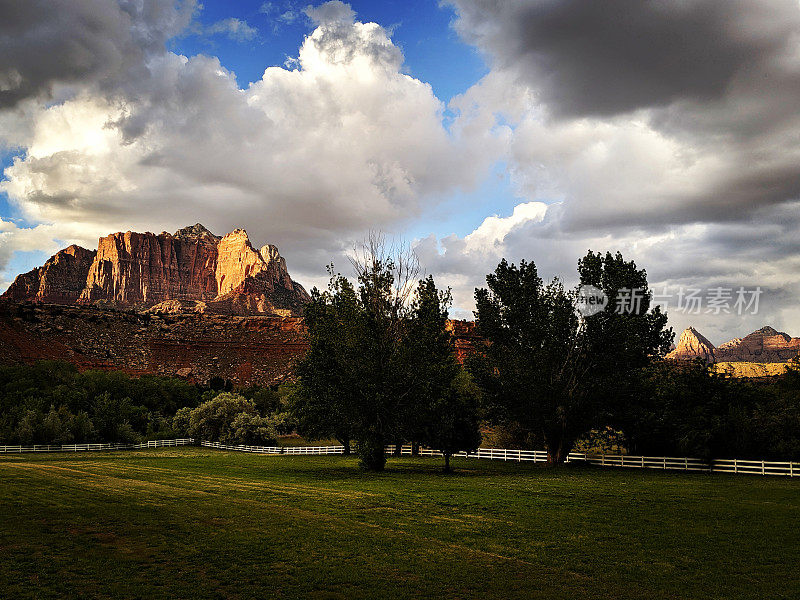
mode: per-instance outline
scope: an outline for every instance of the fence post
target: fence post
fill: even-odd
[[[765,475],[765,462],[766,461],[762,460],[762,473],[760,474]]]

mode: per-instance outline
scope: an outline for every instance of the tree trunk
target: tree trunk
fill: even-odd
[[[568,456],[571,445],[559,431],[558,433],[552,434],[546,438],[547,448],[547,464],[551,466],[559,466],[563,464]]]
[[[345,438],[343,439],[339,439],[339,440],[343,447],[343,455],[347,456],[351,454],[351,447],[349,438]]]
[[[448,473],[451,471],[450,466],[450,453],[443,453],[445,461],[444,470],[444,472]]]
[[[420,450],[420,444],[416,442],[412,442],[411,447],[411,452],[412,456],[419,456]]]
[[[359,440],[357,447],[361,467],[370,471],[383,471],[386,462],[385,447],[385,439],[379,435],[373,435],[366,439]]]
[[[398,457],[402,456],[402,442],[399,441],[395,443],[393,452],[393,456]]]

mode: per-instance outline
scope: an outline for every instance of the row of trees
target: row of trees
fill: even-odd
[[[504,260],[487,279],[488,288],[476,290],[476,331],[484,341],[469,359],[465,372],[455,359],[447,323],[450,292],[438,290],[431,276],[412,285],[415,269],[410,255],[387,252],[380,240],[372,239],[355,261],[357,286],[333,270],[327,291],[314,290],[305,314],[310,338],[310,351],[298,366],[299,386],[293,405],[301,433],[312,436],[335,436],[347,446],[353,438],[363,465],[370,469],[383,469],[385,444],[407,440],[442,450],[447,465],[452,452],[475,449],[480,442],[479,423],[482,417],[491,423],[514,424],[546,444],[550,463],[562,463],[578,437],[611,416],[625,379],[668,350],[673,336],[659,307],[651,308],[645,272],[618,255],[588,253],[577,265],[581,283],[599,288],[611,301],[601,313],[582,318],[575,310],[577,290],[568,289],[557,279],[544,284],[533,263],[509,264]],[[642,300],[628,312],[617,314],[612,303],[623,290],[638,289]]]
[[[132,377],[123,372],[90,370],[80,373],[74,365],[57,361],[43,361],[34,365],[0,366],[0,443],[17,444],[61,444],[95,442],[131,443],[149,439],[189,437],[239,444],[275,443],[276,437],[295,428],[294,422],[286,411],[287,389],[274,390],[255,386],[239,390],[236,394],[224,391],[231,386],[222,380],[216,380],[206,387],[193,385],[176,378],[156,376]]]
[[[481,424],[510,433],[522,446],[547,448],[550,463],[561,464],[575,444],[591,447],[590,435],[640,454],[800,459],[800,362],[783,378],[771,384],[748,383],[713,374],[704,364],[660,360],[674,338],[659,307],[652,307],[646,272],[620,255],[589,253],[578,262],[579,284],[597,287],[609,300],[601,311],[586,317],[574,310],[579,290],[567,288],[557,279],[544,283],[533,263],[509,264],[503,260],[487,279],[487,287],[476,290],[476,328],[481,341],[463,366],[456,360],[448,327],[449,290],[438,290],[432,276],[419,280],[413,254],[388,251],[379,239],[372,239],[355,260],[356,283],[332,271],[326,291],[313,290],[305,315],[311,349],[297,365],[298,383],[275,389],[255,387],[233,391],[230,383],[218,379],[204,389],[173,378],[149,376],[134,378],[120,372],[89,371],[82,373],[66,363],[45,362],[32,366],[0,366],[0,440],[9,443],[129,442],[160,437],[192,437],[234,444],[272,445],[280,436],[296,430],[310,439],[337,438],[349,454],[351,440],[365,468],[379,470],[385,466],[385,446],[409,441],[443,451],[446,469],[453,452],[475,450],[481,442]],[[619,297],[631,288],[639,291],[639,301],[621,313],[615,310]]]
[[[748,381],[715,374],[700,359],[690,363],[667,361],[653,363],[638,373],[621,392],[621,397],[625,399],[609,422],[625,435],[624,445],[633,454],[665,456],[695,456],[709,459],[717,457],[726,458],[789,460],[800,460],[800,359],[795,359],[785,376],[770,382]]]
[[[675,338],[664,313],[652,301],[645,270],[617,255],[590,252],[578,261],[579,288],[569,289],[557,278],[544,283],[534,263],[522,261],[518,267],[503,260],[487,279],[487,287],[476,290],[476,330],[481,341],[462,368],[455,360],[447,325],[450,292],[438,290],[431,276],[412,285],[414,269],[409,256],[389,252],[373,238],[355,262],[357,285],[333,271],[327,291],[314,290],[306,314],[311,350],[298,366],[299,384],[290,403],[300,432],[309,437],[336,437],[348,448],[353,439],[363,467],[379,470],[385,465],[384,445],[406,441],[442,450],[447,466],[452,452],[475,449],[480,443],[480,422],[510,432],[530,447],[546,447],[550,464],[561,464],[578,441],[586,448],[590,434],[611,436],[634,452],[659,455],[723,456],[793,458],[800,456],[800,365],[778,384],[758,385],[715,375],[703,363],[687,364],[661,360]],[[584,316],[575,310],[580,286],[594,286],[608,300],[599,312]],[[636,290],[638,300],[621,312],[618,308],[629,290]]]

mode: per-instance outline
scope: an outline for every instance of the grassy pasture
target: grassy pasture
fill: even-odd
[[[0,456],[0,598],[500,598],[797,598],[800,592],[800,481],[780,478],[573,467],[553,471],[537,465],[455,459],[456,474],[443,476],[439,459],[390,459],[387,473],[368,474],[358,471],[355,459],[333,456],[263,456],[190,448],[128,452]]]

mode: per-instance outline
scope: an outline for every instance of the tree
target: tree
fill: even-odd
[[[445,459],[445,471],[450,471],[450,458],[453,453],[461,451],[473,451],[481,442],[477,406],[477,389],[456,361],[451,335],[447,328],[448,310],[451,303],[450,290],[441,291],[437,290],[433,277],[429,276],[418,283],[409,320],[407,334],[407,353],[414,379],[410,383],[415,389],[398,408],[402,426],[401,431],[402,438],[418,441],[442,452]]]
[[[308,332],[310,349],[305,356],[296,366],[299,384],[290,395],[289,402],[290,410],[296,419],[298,433],[314,440],[333,436],[343,445],[345,454],[349,454],[352,435],[352,409],[357,400],[354,387],[358,384],[357,373],[351,362],[355,357],[354,348],[357,323],[361,316],[355,289],[347,279],[339,275],[334,275],[329,266],[330,279],[327,291],[322,293],[314,287],[311,294],[313,300],[305,307],[304,318]]]
[[[450,457],[455,453],[462,451],[472,452],[480,446],[481,440],[480,425],[478,408],[479,390],[470,376],[466,371],[459,369],[450,386],[442,395],[432,398],[430,404],[425,412],[426,422],[423,432],[422,439],[425,444],[442,452],[445,461],[444,472],[450,472]]]
[[[224,443],[239,443],[234,424],[235,419],[242,414],[257,416],[257,412],[253,401],[231,392],[222,392],[212,399],[201,404],[190,413],[189,424],[189,434],[194,438],[203,440],[216,441]]]
[[[241,412],[234,417],[231,423],[232,434],[227,438],[226,443],[230,443],[248,445],[254,445],[273,446],[277,444],[277,431],[273,419],[246,412]]]
[[[298,364],[299,393],[296,407],[298,422],[310,426],[329,415],[334,426],[344,429],[354,439],[362,467],[371,470],[382,470],[385,465],[385,445],[402,434],[404,430],[401,415],[413,392],[405,337],[410,311],[410,299],[418,268],[415,257],[410,251],[388,247],[380,236],[372,235],[362,248],[356,250],[352,262],[358,284],[357,288],[344,277],[330,269],[331,277],[327,291],[312,290],[312,299],[305,312],[310,348],[306,356]]]
[[[485,396],[487,413],[494,422],[513,422],[544,440],[547,447],[549,464],[560,464],[565,460],[576,439],[594,426],[603,426],[613,407],[610,403],[614,386],[632,370],[667,352],[672,336],[671,330],[665,330],[666,318],[658,309],[649,311],[651,297],[644,272],[618,254],[604,256],[590,252],[577,264],[581,282],[604,290],[610,301],[599,313],[583,317],[574,309],[578,290],[567,290],[557,278],[545,285],[539,276],[535,264],[522,261],[518,267],[503,259],[493,274],[487,276],[487,289],[475,290],[477,332],[487,343],[467,362]],[[617,300],[629,289],[635,289],[639,302],[632,311],[617,313]]]

